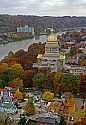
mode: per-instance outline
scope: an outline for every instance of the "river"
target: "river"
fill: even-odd
[[[8,51],[13,51],[14,52],[19,50],[20,49],[25,49],[23,50],[27,51],[29,46],[33,43],[38,42],[46,42],[47,40],[47,39],[46,35],[43,35],[38,38],[40,39],[35,40],[34,38],[32,39],[22,40],[24,41],[11,42],[7,44],[3,45],[0,45],[0,59],[1,59],[6,56],[8,56],[6,55],[10,52]]]

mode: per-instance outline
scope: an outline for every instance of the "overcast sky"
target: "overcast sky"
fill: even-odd
[[[0,0],[0,13],[3,14],[17,14],[15,15],[19,14],[32,15],[49,16],[65,16],[63,15],[68,16],[66,15],[75,16],[86,16],[86,0]]]

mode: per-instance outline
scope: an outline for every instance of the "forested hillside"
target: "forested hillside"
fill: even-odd
[[[68,16],[60,17],[56,17],[42,16],[44,17],[36,16],[29,16],[19,15],[15,16],[9,15],[0,15],[0,32],[15,31],[16,31],[16,27],[20,25],[22,25],[22,26],[26,24],[31,25],[29,26],[34,26],[36,32],[44,31],[47,28],[52,26],[52,23],[54,28],[57,32],[59,29],[68,28],[82,27],[86,27],[86,17],[74,17],[76,16],[72,17]]]

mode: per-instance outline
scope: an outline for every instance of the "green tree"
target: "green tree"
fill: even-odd
[[[80,110],[74,113],[75,118],[79,119],[85,117],[86,115],[86,109],[80,109]]]
[[[61,82],[65,89],[66,90],[70,91],[74,94],[75,94],[79,93],[80,83],[80,75],[75,75],[68,73],[70,74],[66,73],[68,74],[64,74],[64,77],[62,81]]]
[[[0,78],[4,83],[5,81],[5,85],[9,85],[8,84],[13,78],[13,73],[11,69],[12,68],[10,68],[6,69],[3,73],[0,74]]]
[[[1,80],[0,81],[0,88],[4,88],[5,86],[5,82]]]
[[[44,74],[40,72],[36,74],[35,74],[33,78],[33,82],[34,82],[40,87],[42,87],[46,80],[47,80],[47,76]]]
[[[76,48],[71,48],[70,51],[70,56],[72,56],[76,54]]]

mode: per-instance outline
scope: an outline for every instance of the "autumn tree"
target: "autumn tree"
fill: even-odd
[[[70,113],[71,114],[75,112],[76,106],[75,100],[73,96],[72,95],[70,96],[65,98],[64,105],[64,110],[66,113]]]
[[[54,86],[53,85],[55,84],[53,84],[55,73],[56,72],[51,72],[53,73],[48,73],[47,85],[50,90],[54,90]]]
[[[80,66],[86,66],[86,59],[81,59],[79,63],[80,63]]]
[[[12,87],[18,89],[19,88],[23,88],[23,80],[19,78],[16,78],[14,79],[8,84]]]
[[[7,68],[8,70],[8,64],[6,63],[0,63],[0,73],[4,72]]]
[[[64,74],[61,72],[55,72],[57,73],[53,72],[48,74],[48,79],[47,83],[49,88],[52,89],[54,89],[52,90],[56,93],[58,91],[60,91],[62,85],[61,82],[63,78]]]
[[[45,91],[42,96],[42,99],[46,101],[51,101],[54,97],[54,93],[53,93],[49,91]]]
[[[70,35],[73,39],[77,40],[80,39],[80,32],[75,32],[75,31],[70,34]]]
[[[9,58],[7,62],[8,66],[10,67],[15,64],[16,64],[16,58]]]
[[[80,76],[80,95],[82,99],[83,97],[83,104],[84,104],[86,97],[85,98],[86,88],[86,73],[81,73]]]
[[[28,53],[22,49],[21,49],[15,53],[15,56],[18,64],[20,64],[24,67],[23,68],[27,66],[29,64],[29,60]]]
[[[33,55],[44,54],[45,50],[45,44],[43,42],[43,45],[40,41],[39,43],[33,43],[30,47],[29,45],[28,52],[29,54]]]
[[[23,94],[18,88],[14,95],[15,100],[20,101],[21,101],[25,98],[23,98]]]
[[[29,114],[27,115],[34,115],[35,111],[35,109],[32,98],[30,96],[29,98],[25,108],[25,112]]]
[[[77,118],[79,120],[84,117],[86,116],[86,109],[80,109],[80,110],[75,112],[74,114],[75,118]]]
[[[7,63],[9,67],[10,66],[16,64],[16,59],[14,54],[11,50],[8,54],[8,56],[4,57],[5,58],[0,61],[3,63]]]
[[[15,64],[11,66],[11,67],[13,74],[14,78],[16,78],[20,77],[21,78],[23,74],[23,66],[22,68],[21,64]]]
[[[54,91],[57,91],[58,89],[58,92],[61,86],[61,81],[63,80],[64,74],[60,72],[58,72],[54,74],[53,84],[54,88]]]
[[[38,54],[44,54],[45,50],[45,44],[43,42],[43,45],[40,41],[40,43],[33,43],[33,44],[29,46],[28,50],[28,54],[29,64],[32,64],[37,61],[37,58]]]
[[[40,54],[44,54],[45,46],[45,44],[37,43],[33,43],[35,44],[30,45],[28,49],[28,52],[27,52],[22,49],[21,49],[15,53],[15,55],[17,62],[18,63],[22,65],[24,69],[29,68],[27,67],[32,68],[33,64],[33,63],[37,61],[37,55]]]
[[[14,88],[16,88],[16,83],[11,81],[9,84],[9,87]]]
[[[81,54],[79,60],[80,67],[81,66],[86,66],[86,55],[85,54]]]

